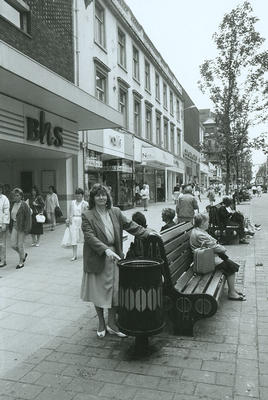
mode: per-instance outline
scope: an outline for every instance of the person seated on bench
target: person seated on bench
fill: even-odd
[[[194,218],[194,227],[192,230],[190,237],[190,246],[193,251],[198,248],[203,247],[207,248],[211,248],[214,250],[215,258],[215,270],[220,270],[226,277],[227,282],[228,286],[228,299],[231,300],[242,301],[246,300],[244,294],[236,290],[235,285],[235,274],[239,269],[239,265],[233,261],[226,255],[226,251],[225,247],[217,243],[216,239],[215,239],[210,235],[206,232],[209,224],[208,217],[206,214],[197,213]]]
[[[218,212],[220,223],[220,224],[224,229],[227,225],[229,226],[233,226],[237,225],[238,227],[237,231],[239,236],[239,243],[242,244],[248,244],[250,243],[245,240],[245,235],[246,235],[244,227],[244,217],[242,213],[238,211],[233,210],[231,207],[232,203],[232,199],[228,197],[224,197],[222,201],[222,205],[219,209]]]
[[[135,237],[133,243],[132,241],[126,255],[126,259],[135,258],[141,256],[143,256],[144,252],[144,242],[143,240],[138,238],[139,237]],[[147,228],[147,223],[146,218],[143,213],[139,212],[135,212],[132,216],[132,221],[136,222],[139,225],[145,228]]]
[[[165,230],[170,228],[171,227],[176,225],[174,221],[175,214],[175,210],[171,208],[164,208],[162,211],[162,221],[165,222],[165,225],[161,227],[161,232]]]

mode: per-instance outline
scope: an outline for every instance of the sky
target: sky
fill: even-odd
[[[209,98],[200,91],[197,83],[200,78],[199,67],[206,59],[210,59],[215,57],[217,53],[212,38],[213,33],[216,32],[224,14],[229,12],[235,7],[243,2],[235,0],[125,0],[151,40],[191,98],[198,108],[213,108]],[[255,15],[259,20],[256,25],[256,29],[266,40],[263,50],[268,48],[268,0],[250,0]],[[265,155],[260,151],[253,151],[253,161],[256,170],[258,164],[265,162]],[[267,124],[249,129],[249,136],[253,138],[262,132],[268,131]]]

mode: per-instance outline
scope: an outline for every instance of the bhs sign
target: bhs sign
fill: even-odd
[[[45,112],[41,110],[39,120],[30,117],[26,117],[27,123],[27,140],[32,141],[40,141],[41,145],[46,143],[49,146],[53,145],[59,147],[63,145],[62,128],[56,126],[53,130],[50,122],[45,122]]]

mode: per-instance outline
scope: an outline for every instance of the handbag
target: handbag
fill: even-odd
[[[63,215],[63,214],[59,206],[56,206],[54,211],[55,213],[55,217],[58,218],[62,217]]]
[[[71,239],[71,234],[70,229],[69,227],[65,227],[67,228],[65,229],[61,244],[62,247],[67,248],[68,248],[72,246]]]
[[[215,270],[215,258],[214,249],[212,248],[203,248],[201,244],[201,247],[194,250],[194,260],[193,269],[194,273],[203,275],[211,272]]]
[[[43,222],[44,224],[46,219],[45,217],[42,213],[38,213],[40,214],[37,214],[35,218],[36,218],[36,222],[39,223],[43,224]]]

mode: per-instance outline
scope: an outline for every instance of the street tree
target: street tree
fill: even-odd
[[[267,120],[266,109],[268,91],[263,90],[267,87],[266,75],[268,70],[268,52],[261,49],[265,39],[255,30],[255,25],[258,20],[253,14],[251,4],[247,1],[235,8],[230,13],[225,14],[217,32],[213,36],[217,51],[217,56],[211,60],[205,60],[200,67],[201,79],[199,83],[201,91],[208,93],[214,107],[219,134],[217,138],[218,145],[221,149],[220,156],[226,171],[226,188],[228,193],[231,172],[231,168],[234,164],[238,153],[244,150],[249,145],[248,138],[248,130],[251,125]]]

